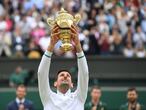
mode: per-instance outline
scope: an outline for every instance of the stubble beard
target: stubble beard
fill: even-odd
[[[136,99],[130,100],[129,98],[129,103],[134,104],[136,101]]]
[[[67,81],[63,81],[60,86],[60,88],[64,90],[68,90],[69,89],[69,85]]]

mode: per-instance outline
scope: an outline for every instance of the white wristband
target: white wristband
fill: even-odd
[[[79,59],[83,57],[84,57],[84,52],[83,51],[79,53],[76,53],[76,54]]]
[[[53,53],[49,51],[45,51],[44,55],[49,58],[51,58],[51,57]]]

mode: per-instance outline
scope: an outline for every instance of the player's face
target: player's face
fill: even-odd
[[[71,76],[68,72],[64,71],[62,71],[62,72],[58,74],[57,85],[55,86],[60,87],[64,87],[71,88],[73,86],[72,83]]]
[[[97,100],[99,100],[101,96],[101,90],[99,89],[93,89],[91,93],[91,95],[92,99]]]
[[[21,99],[25,97],[26,93],[26,88],[24,87],[18,87],[16,91],[16,94],[19,99]]]
[[[127,95],[128,101],[132,103],[136,101],[137,99],[137,95],[136,91],[129,91]]]

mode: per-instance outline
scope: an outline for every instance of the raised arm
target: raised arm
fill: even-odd
[[[88,88],[88,84],[89,76],[88,67],[85,55],[84,54],[78,37],[77,27],[73,26],[72,25],[72,29],[71,29],[74,34],[73,37],[73,42],[75,43],[75,47],[77,56],[78,70],[78,80],[77,89],[76,91],[78,96],[80,100],[84,103],[87,97]]]
[[[46,51],[42,57],[38,70],[38,85],[40,97],[43,104],[44,105],[49,99],[49,95],[51,91],[49,83],[49,77],[48,79],[49,75],[49,73],[51,58],[51,54],[53,53]]]
[[[82,50],[81,52],[77,53],[78,65],[78,77],[77,92],[79,97],[82,102],[85,102],[86,98],[87,98],[88,86],[89,75],[87,63],[85,56]]]
[[[43,104],[44,105],[50,100],[50,96],[49,98],[51,91],[52,93],[49,83],[49,72],[51,60],[51,58],[54,47],[58,40],[58,36],[57,35],[59,34],[57,30],[58,28],[59,27],[55,26],[54,27],[51,32],[52,32],[51,36],[51,40],[47,50],[46,51],[42,57],[41,61],[39,65],[38,72],[38,85],[40,97]]]

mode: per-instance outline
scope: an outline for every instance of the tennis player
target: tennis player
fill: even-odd
[[[48,79],[49,73],[49,71],[51,62],[51,58],[55,44],[58,42],[59,38],[59,27],[56,25],[55,25],[51,32],[51,40],[47,50],[42,57],[38,70],[38,85],[40,97],[44,108],[44,110],[84,110],[84,104],[87,96],[88,86],[88,81],[89,79],[87,62],[80,43],[78,36],[78,30],[76,26],[72,25],[71,30],[72,40],[75,46],[76,53],[77,57],[78,69],[78,80],[77,89],[73,92],[71,92],[71,88],[73,88],[72,78],[68,70],[62,70],[58,72],[57,80],[54,82],[54,86],[57,88],[57,92],[53,92],[50,87],[49,82],[49,77]]]

